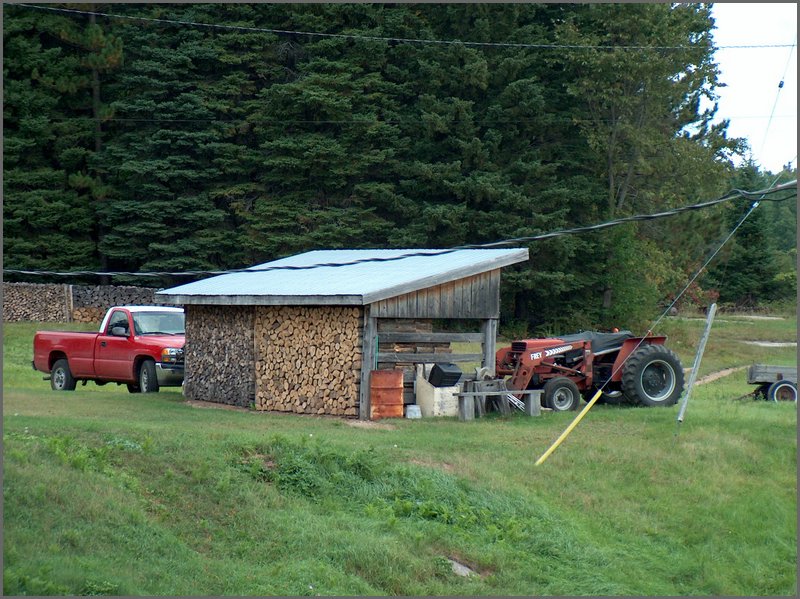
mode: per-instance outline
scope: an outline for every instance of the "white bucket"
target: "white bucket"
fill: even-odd
[[[406,418],[411,419],[417,419],[421,418],[421,413],[420,406],[415,404],[405,405],[405,414]]]

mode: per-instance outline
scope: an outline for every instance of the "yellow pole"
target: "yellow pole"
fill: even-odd
[[[558,447],[567,437],[578,424],[595,403],[602,393],[602,390],[598,390],[592,398],[567,428],[542,456],[536,461],[535,465],[538,466],[542,464]]]

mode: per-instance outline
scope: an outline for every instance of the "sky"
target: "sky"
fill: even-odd
[[[749,140],[752,158],[765,170],[776,173],[791,161],[793,167],[797,167],[797,48],[719,49],[714,56],[720,68],[720,81],[728,86],[717,90],[720,97],[716,121],[730,118],[729,137],[743,137]],[[735,45],[797,44],[797,3],[739,3],[725,2],[714,4],[711,12],[717,24],[713,33],[716,46]],[[779,89],[781,79],[785,84]]]

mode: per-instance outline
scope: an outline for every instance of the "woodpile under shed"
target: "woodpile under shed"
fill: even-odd
[[[261,306],[256,308],[255,323],[256,363],[256,409],[312,414],[328,414],[344,416],[356,416],[361,360],[361,346],[360,335],[362,315],[360,308],[331,306],[320,307],[282,306]]]
[[[253,333],[254,307],[227,306],[223,309],[192,305],[186,307],[186,330],[184,395],[189,399],[214,402],[250,408],[255,394],[253,377],[254,361],[254,348]]]

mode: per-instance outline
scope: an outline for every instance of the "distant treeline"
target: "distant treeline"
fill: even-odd
[[[710,5],[692,4],[84,4],[47,6],[136,17],[229,26],[222,28],[59,12],[4,5],[4,268],[34,270],[173,271],[239,268],[311,249],[448,247],[537,234],[712,199],[735,187],[756,189],[772,182],[752,164],[736,170],[730,161],[747,150],[742,141],[726,137],[726,123],[712,124],[718,69],[713,59]],[[531,262],[503,273],[503,320],[532,330],[564,331],[580,327],[635,326],[656,315],[736,222],[742,203],[657,221],[530,244]],[[722,301],[756,303],[793,296],[796,203],[767,204],[748,225],[748,252],[737,254],[737,241],[727,247],[718,267],[692,291],[699,304],[718,293]],[[9,281],[172,285],[187,278],[76,277],[72,280],[6,276]],[[459,42],[514,42],[525,46],[477,44]],[[348,34],[343,37],[310,36],[302,32]]]

